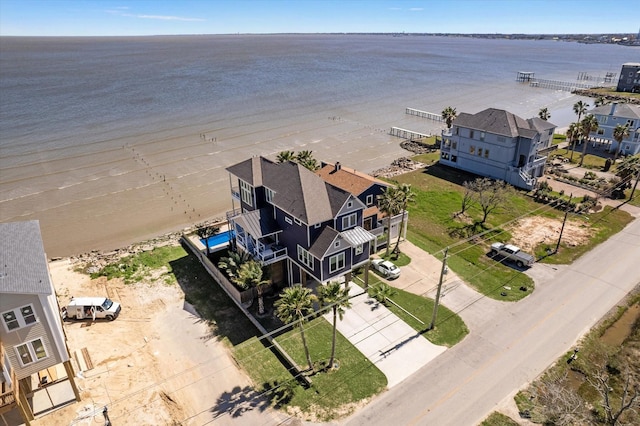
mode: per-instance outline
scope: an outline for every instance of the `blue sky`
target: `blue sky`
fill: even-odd
[[[639,0],[517,0],[218,0],[0,0],[0,35],[57,36],[94,36],[190,34],[271,33],[368,32],[524,33],[530,34],[569,33],[637,33],[640,27]]]

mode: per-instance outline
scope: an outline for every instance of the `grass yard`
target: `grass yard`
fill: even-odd
[[[501,413],[497,412],[492,412],[479,426],[517,426],[520,424],[509,417]]]
[[[234,348],[234,356],[258,386],[257,392],[267,391],[285,383],[283,387],[290,394],[277,397],[275,402],[284,407],[296,407],[312,421],[327,421],[347,415],[357,407],[358,402],[374,396],[386,387],[387,381],[383,373],[374,365],[345,338],[338,332],[336,346],[336,361],[341,366],[336,370],[318,372],[311,377],[313,384],[311,388],[305,389],[297,383],[273,354],[255,338]],[[317,318],[305,324],[305,333],[312,360],[317,365],[326,364],[330,356],[332,325],[323,318]],[[307,365],[299,329],[295,328],[279,336],[276,340],[301,367]]]
[[[434,330],[424,331],[430,325],[435,301],[433,299],[427,298],[407,292],[403,290],[394,288],[395,294],[390,298],[393,303],[387,303],[388,309],[417,331],[422,333],[425,338],[434,344],[450,347],[461,341],[467,335],[469,331],[462,319],[452,311],[440,304],[438,308],[438,312]],[[369,277],[369,295],[375,287],[384,283],[376,275],[370,272]]]
[[[602,157],[590,154],[586,154],[582,167],[592,169],[603,169],[605,165],[606,159]],[[571,150],[567,148],[557,149],[548,154],[550,159],[556,156],[562,156],[563,158],[570,159],[571,157]],[[573,157],[569,164],[579,164],[582,151],[581,145],[576,145]]]

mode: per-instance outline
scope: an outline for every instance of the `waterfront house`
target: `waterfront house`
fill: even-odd
[[[475,114],[462,113],[453,121],[452,128],[443,130],[440,158],[440,163],[444,165],[494,179],[502,180],[516,187],[529,190],[536,186],[537,178],[543,176],[546,160],[545,149],[550,147],[555,125],[536,117],[525,120],[505,110],[490,108]]]
[[[58,304],[49,272],[38,221],[0,223],[0,336],[0,374],[2,390],[0,398],[0,416],[10,415],[16,409],[27,425],[34,417],[33,402],[35,393],[62,382],[71,387],[76,400],[81,400],[75,383]]]
[[[230,175],[230,180],[233,210],[227,213],[230,227],[234,232],[233,243],[237,249],[247,252],[264,265],[269,265],[271,280],[276,284],[306,283],[309,279],[322,283],[344,277],[348,281],[354,269],[368,265],[370,253],[377,249],[377,235],[382,235],[384,224],[377,212],[376,199],[384,187],[383,182],[371,179],[366,183],[353,174],[347,178],[345,169],[336,180],[335,171],[340,172],[340,165],[325,165],[317,174],[294,162],[277,163],[263,157],[255,157],[226,168]],[[339,179],[341,186],[351,188],[357,195],[337,185]],[[332,175],[327,167],[331,167],[335,174],[325,180],[323,176]],[[394,223],[401,222],[399,214]],[[394,228],[399,232],[397,223]],[[372,220],[365,223],[365,218]]]
[[[593,114],[598,121],[598,129],[594,135],[595,138],[609,142],[611,152],[615,152],[618,148],[618,143],[613,137],[613,132],[617,125],[628,126],[629,136],[622,141],[620,152],[623,155],[635,155],[640,153],[640,106],[623,103],[614,103],[597,107],[589,111],[589,114]]]
[[[625,92],[640,93],[640,63],[624,63],[622,67],[619,79],[616,90],[619,92]]]

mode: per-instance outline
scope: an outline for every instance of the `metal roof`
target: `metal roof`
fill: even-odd
[[[376,238],[373,234],[361,227],[357,226],[356,227],[342,232],[341,234],[347,242],[349,242],[352,246],[356,246],[364,244],[375,239]]]

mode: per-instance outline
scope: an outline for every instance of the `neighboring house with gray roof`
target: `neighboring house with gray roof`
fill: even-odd
[[[619,79],[616,90],[619,92],[625,92],[640,93],[640,63],[636,62],[632,63],[627,63],[623,64],[621,70]]]
[[[277,163],[263,157],[254,157],[229,167],[233,211],[226,213],[231,228],[234,232],[233,244],[239,249],[251,254],[264,265],[269,265],[272,279],[277,284],[305,283],[309,279],[323,283],[350,274],[352,270],[368,264],[370,254],[376,247],[376,236],[383,232],[372,233],[380,223],[370,224],[368,230],[363,227],[364,212],[370,207],[356,195],[325,180],[319,175],[294,162]]]
[[[0,401],[0,415],[16,409],[20,412],[23,421],[27,423],[35,417],[29,399],[37,389],[54,384],[58,378],[65,375],[57,373],[58,364],[63,364],[63,370],[73,389],[76,399],[80,400],[75,383],[58,304],[53,285],[51,281],[38,221],[0,223],[0,323],[0,374],[2,389]],[[34,378],[37,385],[33,386]]]
[[[440,163],[452,167],[483,176],[504,181],[519,188],[530,190],[536,186],[537,178],[543,176],[546,158],[541,152],[550,146],[555,125],[536,117],[526,120],[505,110],[490,108],[475,114],[461,113],[453,122],[452,128],[442,131],[443,142],[441,148]]]
[[[620,153],[623,155],[635,155],[640,153],[640,106],[623,103],[614,103],[597,107],[589,111],[589,114],[593,114],[598,121],[598,130],[593,134],[595,138],[605,140],[610,143],[610,152],[616,152],[619,143],[613,138],[613,132],[617,125],[628,126],[629,136],[622,141]]]

